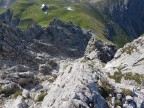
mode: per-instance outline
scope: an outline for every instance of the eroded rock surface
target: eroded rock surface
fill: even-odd
[[[72,22],[64,23],[58,19],[54,19],[47,28],[43,29],[40,25],[36,24],[31,27],[27,30],[23,30],[4,21],[0,22],[0,107],[5,108],[9,108],[10,105],[13,108],[72,108],[76,107],[81,108],[108,108],[114,106],[118,106],[117,104],[113,105],[113,101],[109,100],[112,98],[113,100],[113,92],[118,92],[118,88],[128,88],[123,85],[119,85],[109,78],[107,72],[112,64],[112,66],[119,66],[118,62],[128,63],[128,67],[134,71],[134,70],[131,64],[136,64],[136,68],[141,66],[141,69],[143,69],[143,37],[142,37],[127,45],[123,48],[118,50],[118,51],[115,55],[116,49],[115,45],[104,43],[98,40],[92,40],[93,35],[88,31],[83,31],[79,26],[75,26]],[[138,106],[142,103],[143,98],[135,98],[139,100]],[[91,44],[95,47],[91,50]],[[140,94],[137,90],[137,95],[140,96]],[[132,60],[131,56],[136,58]],[[140,55],[138,59],[136,55]],[[103,68],[107,62],[109,63]],[[126,95],[122,98],[126,99]],[[120,95],[123,93],[117,93]],[[119,98],[118,102],[121,100]]]
[[[4,19],[1,19],[0,28],[0,83],[0,87],[1,99],[2,103],[0,106],[7,108],[11,105],[12,108],[49,108],[53,107],[57,108],[80,107],[85,107],[90,108],[92,107],[107,108],[109,107],[106,101],[101,95],[98,90],[96,83],[98,76],[94,74],[92,69],[89,67],[87,62],[83,64],[82,60],[86,50],[88,42],[92,35],[90,32],[84,32],[79,26],[75,26],[72,22],[64,23],[58,19],[54,19],[46,29],[43,29],[40,25],[36,24],[31,27],[27,30],[23,30],[11,24],[12,19],[12,14],[10,10],[7,10],[10,12],[8,16],[6,12],[0,16],[5,16]],[[97,59],[100,63],[101,62]]]
[[[106,66],[106,68],[110,71],[116,70],[118,70],[116,69],[121,67],[123,72],[130,72],[135,73],[144,74],[143,72],[144,68],[144,36],[141,36],[141,37],[137,39],[132,42],[127,44],[122,48],[119,49],[115,55],[113,60],[109,62]]]

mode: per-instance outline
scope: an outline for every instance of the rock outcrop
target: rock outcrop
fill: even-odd
[[[144,36],[141,36],[141,37],[137,39],[132,42],[125,45],[124,47],[119,49],[116,53],[113,60],[109,62],[106,66],[106,67],[109,71],[118,70],[116,69],[120,67],[123,69],[120,71],[126,72],[130,72],[135,73],[144,74],[143,69],[144,71]]]
[[[83,63],[79,62],[83,59],[79,60],[77,60],[73,63],[67,66],[66,69],[63,70],[62,68],[61,72],[62,72],[61,74],[53,84],[48,92],[48,94],[44,99],[42,103],[42,108],[47,108],[51,107],[60,108],[71,108],[75,107],[90,108],[109,108],[107,103],[105,101],[101,96],[98,91],[98,89],[95,83],[98,80],[96,75],[92,73],[94,72],[93,71],[88,65],[88,63]]]
[[[128,89],[132,91],[126,98],[127,101],[125,102],[124,107],[128,108],[130,106],[133,108],[142,108],[139,106],[142,106],[143,102],[144,95],[143,91],[144,85],[144,64],[144,36],[142,36],[130,43],[127,43],[124,47],[119,49],[116,53],[114,57],[111,61],[107,63],[104,69],[105,72],[107,72],[107,76],[109,77],[109,80],[115,87],[123,89]]]
[[[18,26],[20,21],[21,20],[17,18],[13,18],[13,11],[9,9],[7,11],[2,14],[0,14],[0,21],[10,24],[13,26]]]

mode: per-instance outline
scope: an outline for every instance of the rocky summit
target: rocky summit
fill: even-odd
[[[37,23],[33,24],[27,29],[22,29],[19,25],[23,22],[15,15],[11,9],[7,9],[4,13],[0,14],[0,108],[144,108],[144,36],[142,35],[138,38],[120,48],[112,41],[104,41],[106,38],[100,39],[96,38],[100,34],[93,31],[82,28],[71,21],[65,22],[55,17],[46,28]],[[121,2],[116,0],[111,5],[113,9],[109,15],[113,15]],[[99,0],[91,0],[92,4],[102,2]],[[72,0],[71,3],[76,2],[80,3],[84,1],[78,1]],[[128,3],[130,0],[124,4],[129,7]],[[105,9],[106,4],[101,5]],[[115,18],[112,19],[119,24]],[[106,2],[111,4],[111,0]],[[83,2],[88,4],[87,0]],[[127,26],[122,29],[126,30]],[[134,35],[128,34],[132,37]]]

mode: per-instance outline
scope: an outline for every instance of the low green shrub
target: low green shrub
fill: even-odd
[[[102,96],[106,99],[109,95],[110,94],[113,92],[113,88],[110,86],[111,85],[106,82],[107,81],[101,80],[102,86],[98,86],[98,88]]]
[[[22,95],[22,90],[18,90],[13,94],[13,98],[16,98],[20,95]]]
[[[114,75],[112,75],[108,74],[108,77],[115,80],[116,83],[120,83],[121,81],[121,79],[123,76],[122,72],[115,72]]]
[[[42,92],[38,97],[36,101],[39,102],[43,101],[44,97],[48,94],[46,92]]]
[[[124,95],[131,95],[132,93],[132,91],[128,89],[122,89],[122,93],[124,93]]]

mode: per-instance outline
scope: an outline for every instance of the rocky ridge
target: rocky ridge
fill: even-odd
[[[109,96],[109,94],[116,94],[122,96],[122,93],[119,93],[118,86],[107,74],[105,69],[110,62],[103,68],[106,63],[111,60],[113,61],[118,57],[119,50],[116,54],[117,49],[114,45],[108,43],[104,43],[94,38],[96,36],[89,31],[83,31],[79,26],[75,26],[72,22],[64,23],[58,19],[54,19],[47,28],[43,29],[40,25],[36,24],[31,27],[27,30],[22,30],[17,26],[12,25],[11,22],[3,21],[7,19],[10,20],[12,16],[6,15],[10,17],[6,17],[0,22],[0,70],[0,107],[5,108],[9,108],[10,105],[13,108],[70,108],[76,107],[85,108],[108,108],[114,106],[122,106],[124,102],[128,102],[126,105],[133,105],[133,101],[129,103],[129,99],[132,99],[124,96],[125,101],[118,104],[113,102],[113,98]],[[133,42],[134,45],[139,46],[139,51],[143,48],[143,37]],[[135,98],[140,100],[138,104],[140,106],[144,97],[140,98]],[[117,98],[118,103],[121,98]],[[139,44],[140,43],[142,44],[140,47]],[[117,97],[114,95],[115,99]],[[5,16],[6,12],[3,15]],[[119,88],[120,90],[123,88]],[[112,100],[108,99],[112,98]]]
[[[72,22],[64,23],[58,19],[54,19],[47,28],[43,29],[37,24],[34,25],[27,30],[22,30],[17,26],[11,25],[12,17],[12,11],[8,10],[0,16],[6,16],[1,21],[0,26],[0,68],[1,73],[0,76],[0,91],[1,107],[8,108],[11,106],[11,108],[37,108],[45,108],[53,106],[54,107],[62,107],[60,108],[69,107],[75,107],[73,106],[82,107],[98,107],[102,108],[109,107],[104,98],[101,96],[95,83],[97,80],[97,75],[93,74],[93,70],[89,67],[87,62],[83,63],[90,57],[83,57],[89,41],[92,35],[89,31],[84,32],[79,26],[75,26]],[[98,61],[97,66],[101,61],[97,59]],[[55,91],[57,91],[57,96],[55,95]],[[61,98],[62,95],[66,97]],[[63,94],[65,90],[65,95]],[[74,84],[74,80],[75,82],[75,87]],[[47,102],[49,99],[49,103]]]
[[[107,0],[104,2],[105,12],[108,13],[111,18],[115,22],[119,24],[129,36],[133,38],[137,38],[138,37],[144,33],[143,31],[144,27],[144,22],[143,20],[144,16],[143,12],[144,8],[144,1],[142,0],[137,1],[135,0]]]

